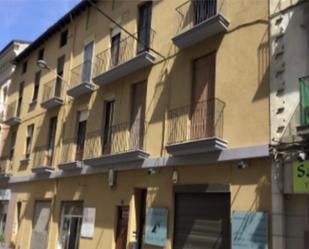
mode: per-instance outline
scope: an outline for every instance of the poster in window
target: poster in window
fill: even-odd
[[[95,224],[96,208],[84,208],[83,211],[83,215],[81,231],[81,237],[88,238],[93,238],[94,236]]]

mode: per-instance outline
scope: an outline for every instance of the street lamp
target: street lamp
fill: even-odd
[[[37,60],[37,66],[41,68],[42,69],[50,71],[52,71],[52,69],[47,63],[45,60]],[[62,81],[66,83],[66,82],[63,77],[56,72],[53,71],[53,72],[56,76],[56,77],[61,79]]]
[[[51,70],[50,66],[46,63],[47,62],[43,60],[39,60],[38,59],[37,64],[41,69],[45,69],[51,71]]]

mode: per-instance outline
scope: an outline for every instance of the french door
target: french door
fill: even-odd
[[[193,79],[191,101],[191,113],[190,117],[191,121],[190,128],[190,139],[197,139],[210,137],[214,136],[214,121],[215,101],[214,97],[215,75],[215,59],[216,61],[215,53],[196,59],[193,63]]]
[[[84,50],[82,71],[81,78],[81,82],[88,82],[88,84],[91,80],[91,79],[92,59],[93,55],[94,42],[93,41],[84,46]]]

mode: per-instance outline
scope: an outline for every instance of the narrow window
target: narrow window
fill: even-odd
[[[40,82],[41,76],[41,71],[38,71],[35,75],[34,87],[32,101],[36,101],[38,96]]]
[[[92,41],[85,45],[84,49],[83,62],[82,74],[81,76],[82,82],[90,82],[91,78],[92,62],[93,53],[94,43],[93,41]]]
[[[76,161],[80,161],[83,159],[84,147],[86,131],[87,121],[88,112],[86,111],[82,111],[78,113],[78,119],[77,130],[76,149]]]
[[[56,97],[60,97],[61,93],[62,85],[62,80],[64,72],[65,56],[64,54],[63,56],[59,57],[57,61],[57,74],[58,76],[56,80],[55,93],[54,93]]]
[[[26,73],[27,71],[27,61],[25,61],[24,63],[23,61],[22,68],[22,74]]]
[[[151,28],[152,8],[152,1],[147,1],[147,2],[140,6],[139,5],[139,10],[138,29],[138,42],[139,40],[138,49],[138,53],[142,52],[149,49],[151,32]]]
[[[68,30],[64,30],[66,31],[61,32],[60,37],[60,42],[59,46],[60,48],[66,45],[67,44],[68,34]]]
[[[14,157],[15,150],[16,136],[16,131],[12,131],[10,138],[10,147],[9,160],[12,161]]]
[[[104,116],[105,120],[104,121],[104,127],[102,143],[103,144],[102,151],[103,149],[102,154],[107,154],[111,153],[111,143],[112,129],[114,110],[114,105],[115,101],[106,101],[105,104],[104,113],[105,111]]]
[[[112,67],[118,65],[119,59],[120,44],[120,40],[121,36],[120,29],[117,27],[112,30],[111,37],[111,59]]]
[[[34,126],[32,123],[31,125],[27,126],[27,132],[26,143],[25,158],[29,158],[30,157],[31,149],[32,140],[33,136]]]
[[[44,48],[43,48],[39,50],[38,55],[38,60],[43,60],[44,58]]]
[[[19,92],[17,106],[16,112],[16,116],[18,117],[20,116],[22,103],[23,97],[24,86],[24,82],[21,82],[19,86]]]
[[[51,166],[52,164],[53,157],[54,153],[55,139],[56,135],[57,121],[57,117],[53,117],[50,119],[49,130],[48,143],[47,160],[47,165]]]

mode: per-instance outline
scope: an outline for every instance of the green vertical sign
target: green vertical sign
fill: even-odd
[[[300,81],[300,109],[301,121],[301,125],[308,125],[309,123],[309,77],[305,78],[301,78]]]
[[[309,161],[306,161],[302,162],[295,162],[292,164],[293,178],[293,191],[297,193],[309,193]]]

